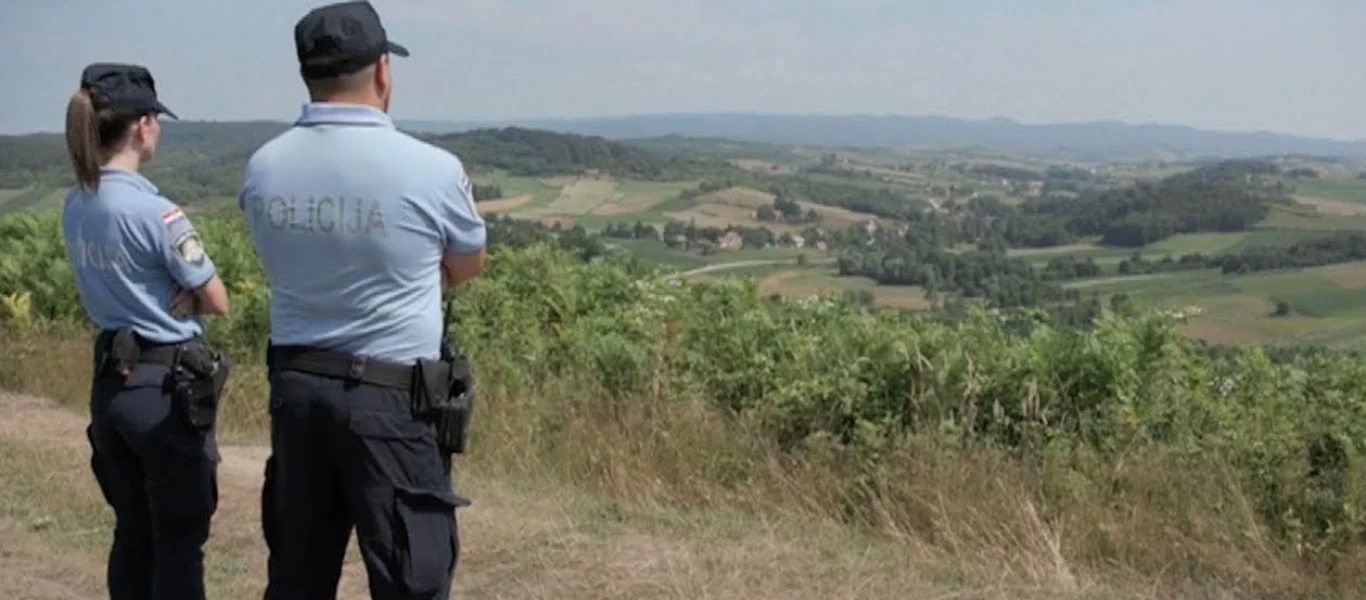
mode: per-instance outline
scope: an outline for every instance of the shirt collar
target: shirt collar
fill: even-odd
[[[308,126],[322,124],[394,127],[392,119],[384,112],[368,105],[345,103],[307,103],[302,106],[301,114],[294,124],[298,126]]]
[[[101,182],[112,181],[116,181],[128,184],[143,191],[153,194],[159,193],[158,188],[149,180],[138,172],[130,171],[124,169],[109,167],[103,167],[100,172],[101,174]]]

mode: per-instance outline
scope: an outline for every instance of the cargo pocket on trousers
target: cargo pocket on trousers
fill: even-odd
[[[456,508],[469,505],[469,501],[459,497],[449,490],[429,490],[396,485],[394,496],[394,531],[395,573],[407,593],[417,595],[430,594],[442,588],[449,580],[454,568],[458,553],[455,513]]]
[[[113,506],[112,496],[111,496],[107,472],[104,465],[103,457],[96,447],[93,435],[93,424],[86,426],[86,436],[91,450],[90,465],[93,474],[102,496],[108,505]]]

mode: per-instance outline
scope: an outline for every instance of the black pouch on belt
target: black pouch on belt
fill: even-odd
[[[201,344],[189,344],[182,348],[173,375],[174,386],[173,401],[177,411],[186,422],[196,429],[209,429],[215,424],[223,389],[230,371],[230,363],[226,356]]]
[[[448,402],[450,409],[445,411],[443,420],[438,423],[438,434],[444,438],[451,452],[463,455],[467,442],[469,425],[472,414],[474,383],[471,367],[463,355],[455,354],[452,362],[448,386]]]
[[[469,366],[462,356],[450,349],[449,342],[444,345],[440,360],[419,360],[414,370],[413,411],[417,418],[433,422],[436,428],[438,446],[446,453],[463,454],[465,448],[470,412]]]
[[[142,356],[136,333],[130,328],[125,327],[115,330],[105,330],[100,332],[96,339],[93,358],[93,368],[95,376],[126,378]]]

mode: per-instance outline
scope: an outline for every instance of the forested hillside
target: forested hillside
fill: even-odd
[[[437,136],[430,139],[433,143],[453,152],[468,164],[485,169],[502,169],[514,175],[531,176],[547,176],[595,170],[607,175],[644,180],[675,179],[698,175],[701,170],[697,160],[661,156],[644,149],[600,138],[556,133],[545,131],[510,127],[502,129],[481,129],[462,133]]]
[[[499,130],[481,130],[449,135],[418,137],[456,153],[473,171],[495,169],[535,176],[582,173],[593,169],[608,175],[641,179],[673,179],[697,174],[706,168],[726,168],[719,165],[704,167],[705,161],[659,156],[650,151],[600,138],[511,128]],[[261,122],[227,122],[163,122],[161,145],[155,160],[144,167],[144,173],[157,184],[163,194],[184,205],[235,197],[246,160],[256,148],[288,127],[287,123]],[[39,134],[24,136],[0,136],[0,189],[36,187],[55,188],[73,184],[63,139],[59,134]]]
[[[1249,161],[1231,161],[1170,176],[1157,182],[1142,182],[1126,187],[1077,198],[1055,197],[1029,203],[1024,207],[1025,213],[1046,215],[1063,223],[1067,231],[1076,236],[1100,235],[1102,243],[1119,246],[1137,247],[1160,241],[1178,233],[1244,231],[1267,217],[1272,203],[1290,204],[1284,182],[1265,178],[1278,172],[1275,167],[1266,163]]]

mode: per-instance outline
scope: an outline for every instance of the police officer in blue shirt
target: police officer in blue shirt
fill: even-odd
[[[436,422],[414,408],[422,396],[440,396],[431,385],[417,386],[415,380],[446,384],[439,364],[443,335],[442,292],[480,274],[484,264],[485,224],[475,209],[469,178],[456,156],[398,131],[387,113],[392,86],[390,56],[408,56],[408,50],[389,40],[376,12],[368,2],[347,2],[320,7],[303,16],[295,28],[296,55],[311,100],[290,129],[261,146],[248,161],[239,204],[269,281],[272,449],[263,492],[263,533],[269,549],[267,600],[334,598],[351,529],[355,528],[373,599],[447,598],[460,549],[454,511],[469,502],[451,490],[450,457]]]
[[[84,312],[102,330],[96,339],[88,433],[95,479],[117,518],[106,578],[111,600],[203,599],[203,549],[217,504],[217,450],[212,421],[227,369],[202,342],[204,328],[200,315],[228,312],[228,296],[188,217],[137,170],[155,154],[160,132],[158,114],[176,117],[158,100],[153,76],[143,66],[100,63],[88,65],[66,111],[66,142],[78,184],[65,197],[61,228]]]

